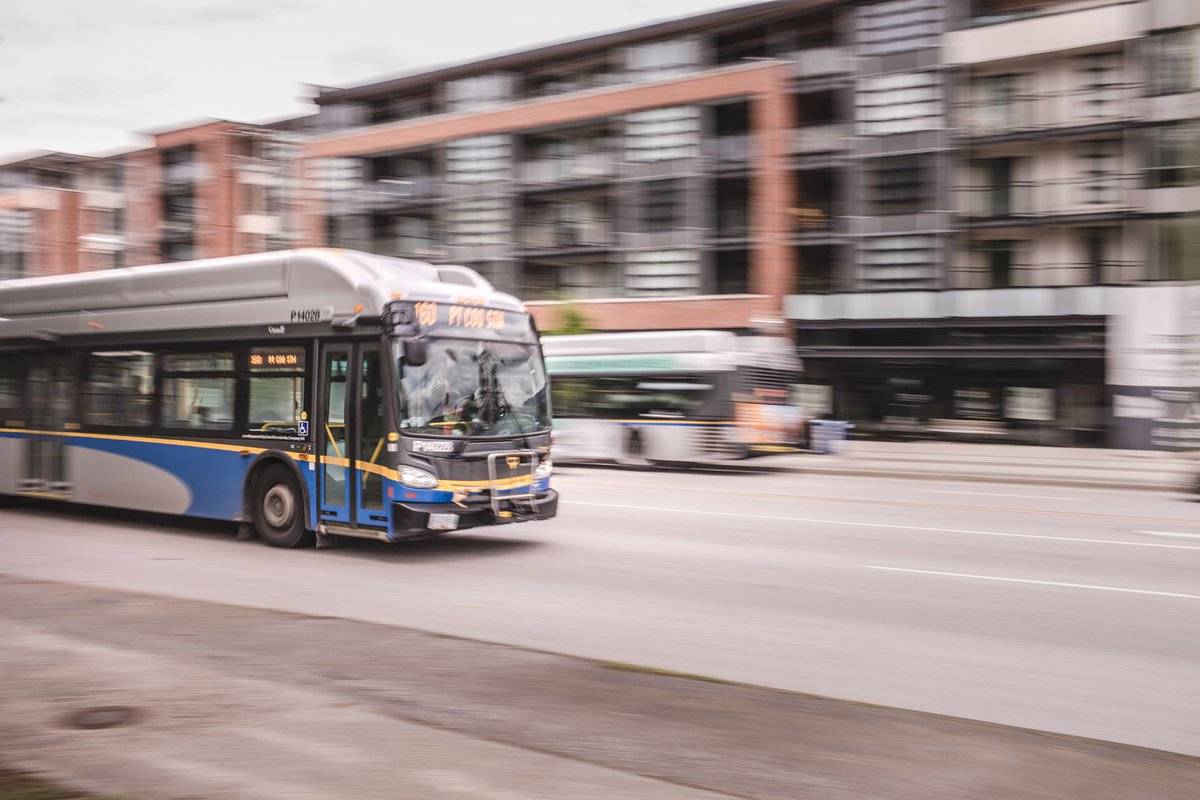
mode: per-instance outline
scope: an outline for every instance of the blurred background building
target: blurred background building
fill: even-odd
[[[98,158],[46,153],[0,165],[0,276],[31,275],[323,244],[469,266],[528,301],[544,328],[569,301],[596,331],[711,327],[792,335],[807,367],[806,403],[813,414],[832,414],[879,433],[1139,447],[1179,447],[1200,437],[1200,296],[1188,283],[1200,280],[1200,3],[1183,0],[775,0],[342,88],[315,87],[313,116],[263,125],[213,121],[153,133],[144,150]]]

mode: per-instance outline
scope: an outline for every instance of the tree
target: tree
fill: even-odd
[[[544,335],[570,335],[585,334],[591,331],[587,318],[583,311],[573,304],[565,304],[560,308],[554,327],[546,331]]]

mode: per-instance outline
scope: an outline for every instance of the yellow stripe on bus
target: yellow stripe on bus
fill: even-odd
[[[61,431],[46,431],[12,428],[0,428],[0,433],[14,433],[44,436],[56,436],[159,444],[236,452],[256,455],[265,452],[269,448],[220,443],[179,440],[118,434],[107,434]],[[439,480],[436,488],[444,491],[495,489],[507,489],[529,484],[531,479],[526,475],[494,480]],[[333,466],[350,467],[349,459],[332,456],[318,456],[308,453],[282,451],[295,460],[310,463],[322,463]],[[374,463],[358,462],[356,469],[399,482],[398,470]]]

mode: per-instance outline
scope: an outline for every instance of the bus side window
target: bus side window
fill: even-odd
[[[23,413],[23,398],[25,379],[26,355],[6,353],[0,356],[0,427],[24,427],[26,418]]]
[[[91,351],[87,356],[86,380],[83,385],[84,403],[84,420],[87,425],[142,428],[151,426],[154,396],[154,357],[152,353],[138,350]]]

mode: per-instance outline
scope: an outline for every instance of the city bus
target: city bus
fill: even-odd
[[[546,336],[543,345],[552,388],[555,435],[554,449],[557,460],[607,460],[631,465],[692,463],[729,460],[794,450],[803,436],[804,414],[796,399],[803,366],[784,337],[737,335],[728,331],[688,330],[683,331]]]
[[[549,388],[537,330],[519,300],[495,290],[472,270],[333,249],[308,249],[0,282],[0,495],[48,498],[77,503],[234,521],[271,546],[328,545],[336,535],[394,541],[480,526],[549,519],[557,512],[558,495],[551,487]]]

